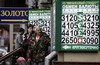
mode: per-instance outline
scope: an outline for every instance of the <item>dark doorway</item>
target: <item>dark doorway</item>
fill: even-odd
[[[25,2],[25,0],[5,0],[5,7],[26,7]]]

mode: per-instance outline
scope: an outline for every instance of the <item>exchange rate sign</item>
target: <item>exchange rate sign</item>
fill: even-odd
[[[46,32],[51,38],[51,14],[50,10],[29,10],[29,22],[30,20],[29,24],[38,25],[41,27],[43,32]]]
[[[62,1],[61,5],[62,9],[62,16],[61,20],[62,18],[61,25],[61,50],[81,50],[79,51],[83,50],[90,51],[95,51],[99,50],[99,1]]]

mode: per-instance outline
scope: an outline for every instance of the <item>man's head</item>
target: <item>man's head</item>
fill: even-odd
[[[24,34],[25,30],[22,28],[20,28],[19,32],[22,34]]]
[[[35,30],[36,34],[40,34],[41,30],[39,26],[35,26]]]
[[[28,33],[31,33],[33,30],[33,25],[29,24],[27,27],[28,31]]]

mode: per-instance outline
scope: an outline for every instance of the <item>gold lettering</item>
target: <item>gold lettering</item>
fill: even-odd
[[[27,11],[19,10],[15,10],[17,11],[13,10],[9,11],[10,10],[1,10],[1,12],[0,16],[28,16],[28,11],[26,10]]]
[[[5,14],[4,10],[1,10],[1,16],[5,16]]]
[[[28,16],[28,11],[25,11],[25,16]]]
[[[18,16],[20,16],[20,11],[18,9],[16,12],[15,10],[15,15]]]
[[[13,10],[12,9],[10,17],[11,16],[15,16],[15,11]]]
[[[10,16],[10,11],[8,10],[5,11],[5,16]]]
[[[21,10],[20,12],[22,17],[23,15],[24,17],[24,11]]]

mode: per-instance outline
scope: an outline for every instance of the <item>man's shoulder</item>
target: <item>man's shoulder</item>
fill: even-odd
[[[18,33],[17,32],[16,37],[19,37],[21,35]]]

